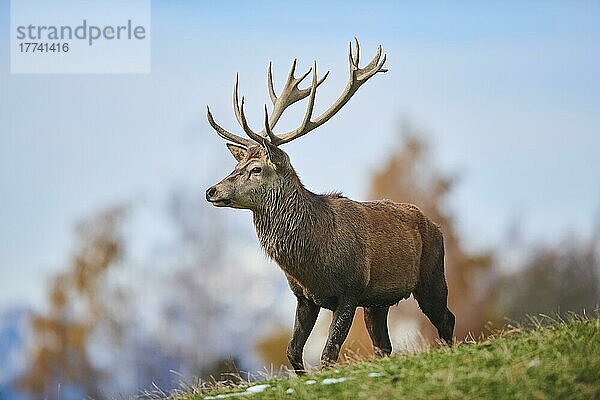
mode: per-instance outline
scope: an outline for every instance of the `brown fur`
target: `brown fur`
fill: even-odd
[[[446,308],[447,288],[444,275],[444,246],[441,230],[414,205],[389,201],[356,202],[339,194],[322,195],[314,194],[304,187],[290,163],[287,154],[277,147],[265,143],[247,148],[233,145],[228,146],[238,161],[236,168],[228,177],[207,191],[207,199],[216,205],[251,209],[253,214],[254,223],[262,248],[283,270],[298,301],[293,337],[288,348],[288,358],[296,371],[301,373],[304,368],[302,360],[303,347],[314,325],[320,308],[331,309],[334,314],[327,343],[323,352],[322,362],[325,366],[337,360],[340,348],[348,333],[357,306],[365,307],[365,321],[377,355],[386,355],[391,353],[387,322],[388,307],[413,294],[424,312],[436,327],[441,337],[448,343],[452,342],[454,315]]]

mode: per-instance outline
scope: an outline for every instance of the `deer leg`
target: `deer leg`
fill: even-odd
[[[439,337],[447,344],[451,346],[453,343],[453,335],[455,320],[454,314],[448,309],[445,297],[441,298],[435,294],[433,295],[429,293],[415,292],[413,294],[423,312],[437,329]]]
[[[375,357],[383,357],[391,354],[392,348],[388,332],[387,319],[389,307],[364,307],[364,320],[373,344],[373,349]]]
[[[333,314],[333,319],[330,327],[327,341],[321,357],[321,367],[327,367],[333,364],[337,361],[341,347],[347,336],[353,320],[356,309],[356,303],[348,301],[340,301]]]
[[[433,272],[429,277],[429,279],[419,283],[413,292],[413,294],[423,312],[437,329],[439,337],[449,345],[453,344],[453,336],[455,321],[455,315],[447,308],[447,301],[448,291],[444,273],[444,262],[442,253],[434,265]]]
[[[320,309],[320,307],[305,297],[297,296],[297,304],[294,327],[293,336],[287,348],[287,357],[296,374],[301,374],[305,373],[303,361],[303,349],[308,338],[316,322]]]

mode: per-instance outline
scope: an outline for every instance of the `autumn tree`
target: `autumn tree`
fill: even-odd
[[[66,271],[56,276],[52,281],[48,297],[48,311],[34,313],[31,320],[32,334],[32,353],[29,365],[19,382],[19,386],[34,398],[56,399],[61,398],[82,398],[86,396],[101,398],[102,394],[98,386],[103,377],[103,372],[95,367],[89,353],[91,337],[100,322],[111,322],[111,311],[107,302],[104,282],[108,271],[119,259],[123,250],[119,224],[124,214],[124,208],[118,207],[102,213],[78,225],[76,230],[78,244]]]

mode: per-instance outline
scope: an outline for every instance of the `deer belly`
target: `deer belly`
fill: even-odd
[[[360,302],[362,306],[389,306],[409,297],[417,284],[418,270],[416,266],[405,267],[399,266],[394,266],[390,268],[384,268],[372,269],[369,283],[361,298]]]
[[[359,306],[366,307],[385,307],[397,304],[399,301],[406,299],[410,296],[411,292],[407,291],[393,290],[395,291],[384,291],[376,293],[369,293],[362,297],[359,302]]]

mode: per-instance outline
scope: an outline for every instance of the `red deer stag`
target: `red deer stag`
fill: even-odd
[[[293,335],[287,350],[289,361],[297,373],[303,373],[303,349],[322,307],[333,311],[333,318],[321,360],[323,366],[336,362],[340,348],[347,336],[357,307],[363,307],[365,322],[373,344],[375,354],[379,356],[389,355],[392,350],[387,324],[388,307],[413,295],[444,341],[451,345],[455,318],[447,306],[447,288],[444,272],[444,245],[441,230],[414,205],[387,201],[358,202],[338,194],[318,195],[303,186],[287,155],[279,146],[302,136],[325,123],[341,109],[367,80],[378,73],[388,71],[384,67],[386,58],[380,45],[376,55],[364,68],[359,68],[359,44],[356,39],[355,49],[349,48],[349,80],[341,96],[321,115],[313,119],[313,109],[317,90],[329,73],[318,79],[316,64],[301,76],[295,77],[296,59],[293,64],[281,93],[277,95],[274,90],[271,63],[268,69],[268,87],[273,106],[270,116],[266,104],[264,111],[264,129],[258,133],[249,127],[244,110],[244,97],[239,101],[237,76],[233,91],[233,107],[236,118],[249,139],[231,133],[216,123],[207,106],[207,117],[210,124],[222,138],[228,141],[227,146],[238,163],[232,173],[206,191],[206,199],[215,206],[248,209],[253,212],[253,220],[260,243],[268,255],[281,267],[297,300],[297,305]],[[308,105],[300,127],[281,134],[272,133],[283,112],[291,105],[308,97]],[[312,72],[311,87],[300,89],[299,84]]]

